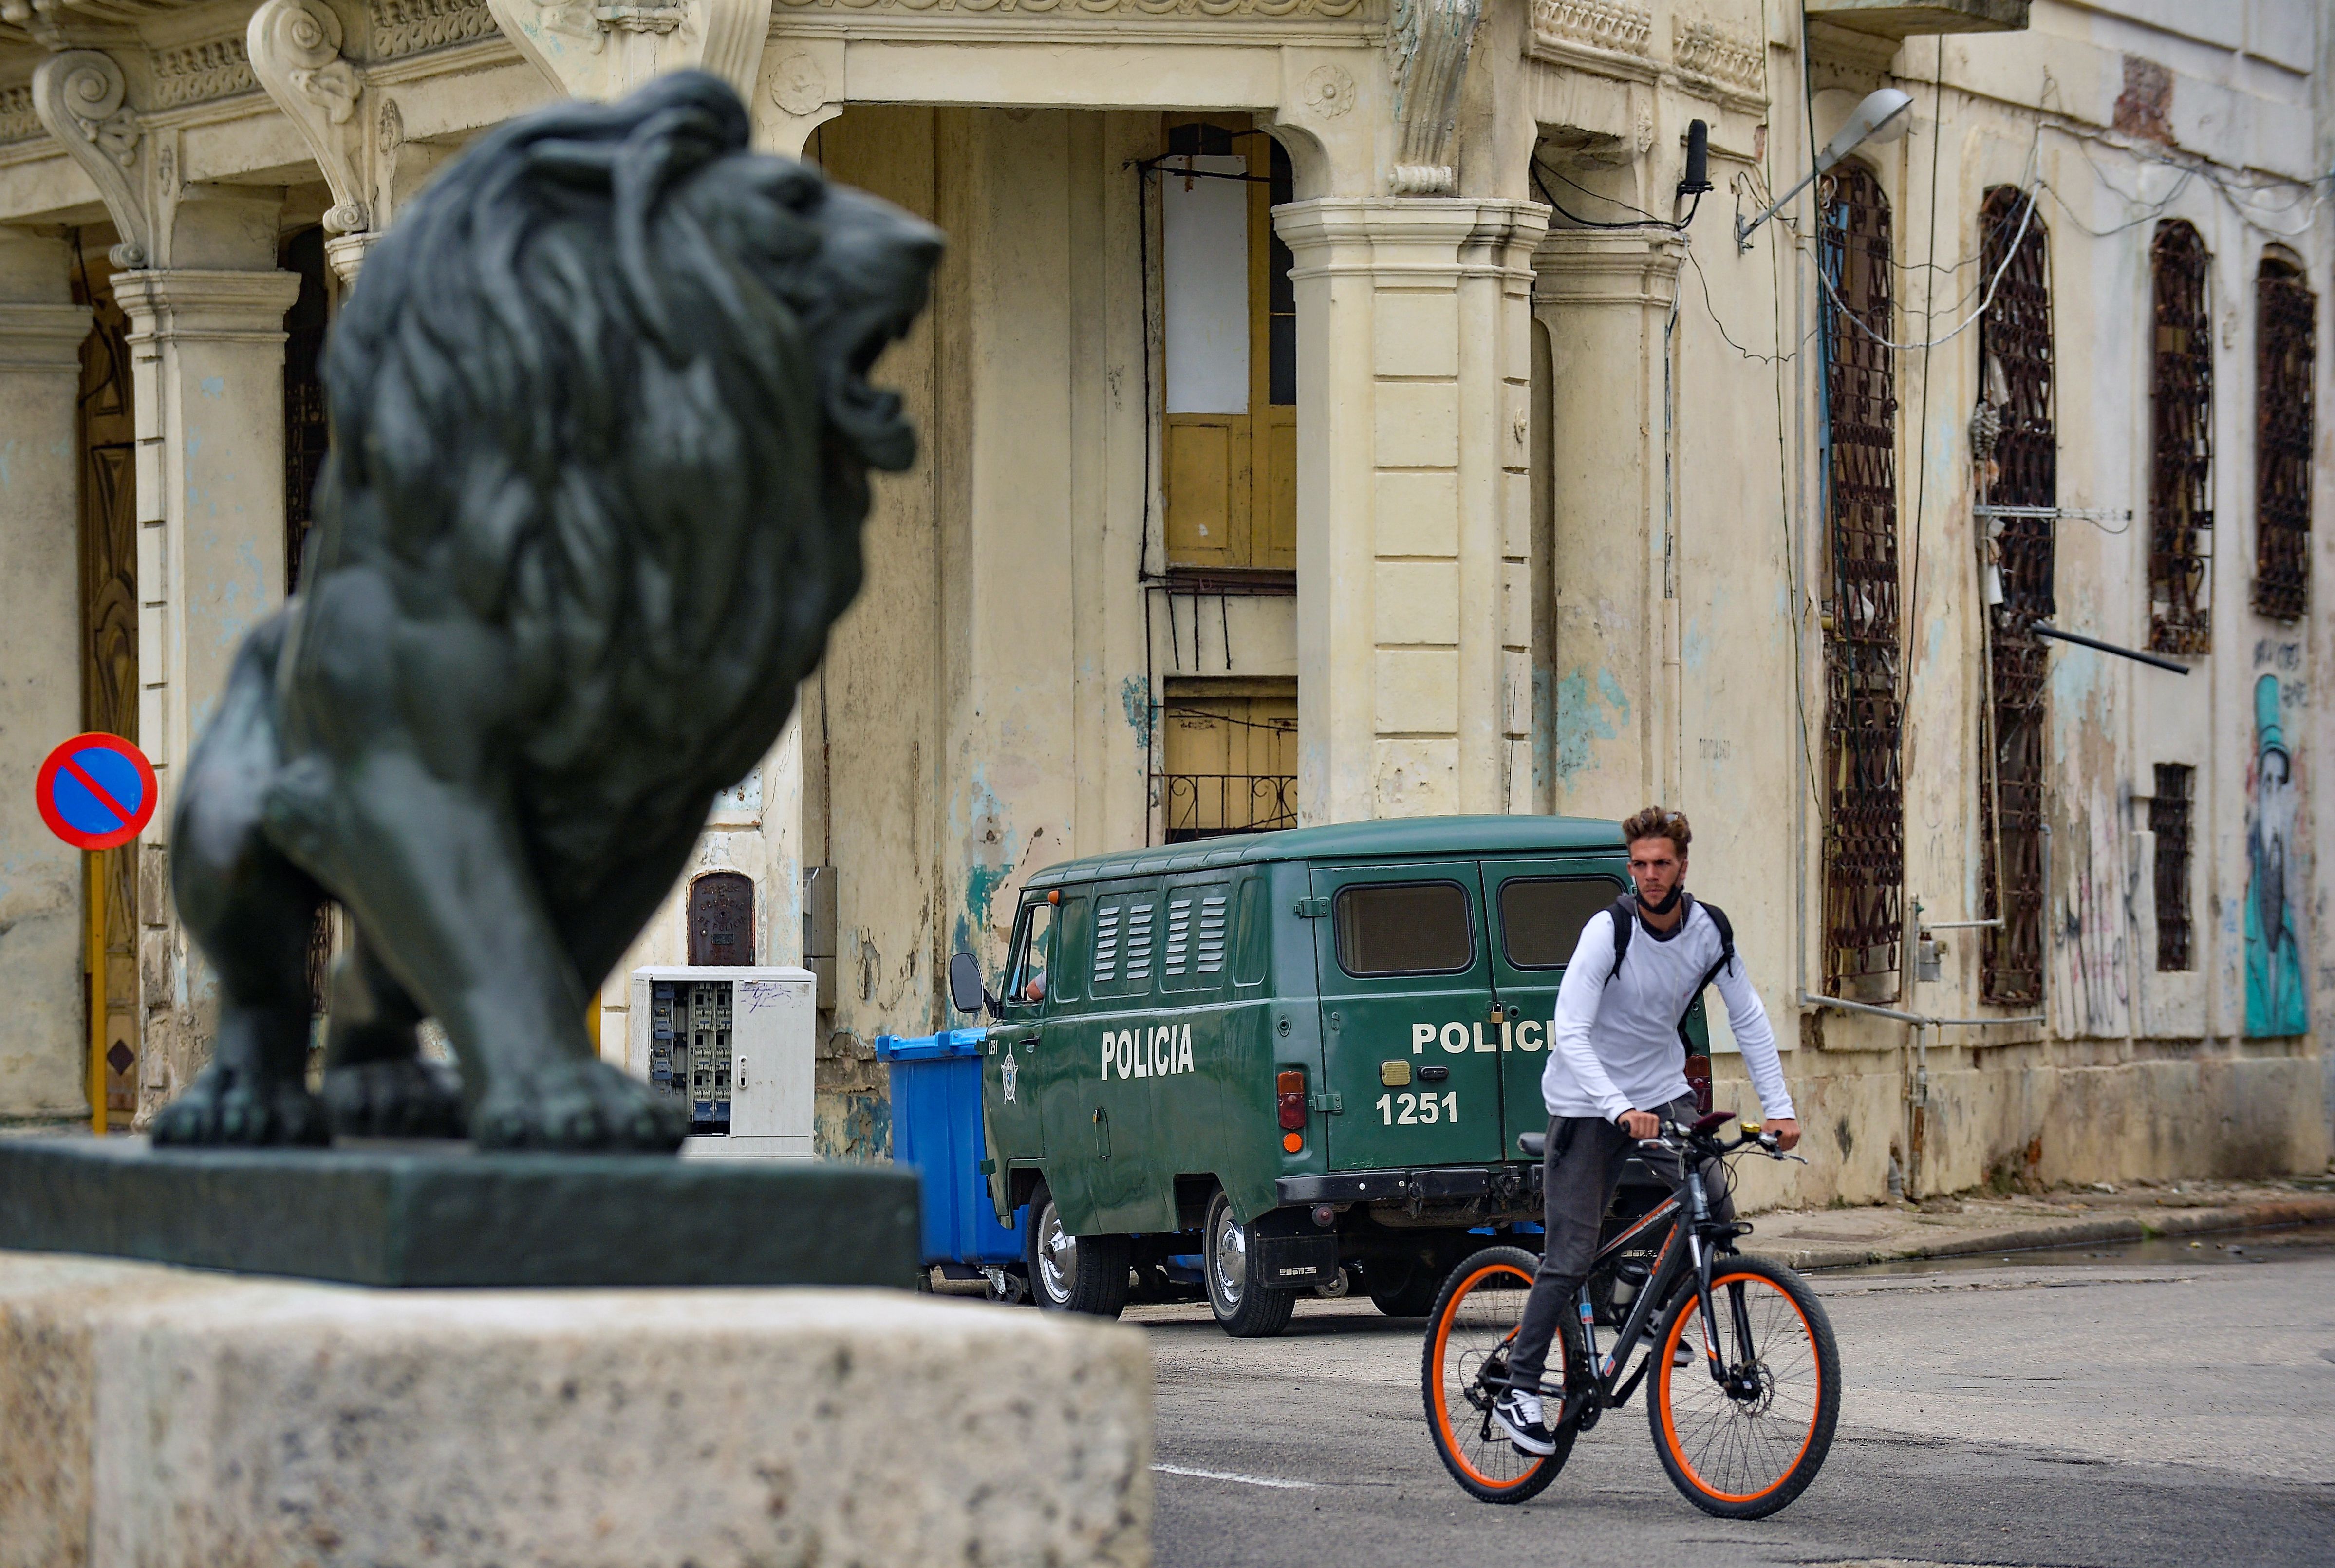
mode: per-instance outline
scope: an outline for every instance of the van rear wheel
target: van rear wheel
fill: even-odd
[[[1129,1238],[1123,1235],[1071,1236],[1064,1229],[1048,1187],[1042,1180],[1032,1193],[1026,1256],[1032,1294],[1042,1310],[1072,1312],[1111,1319],[1120,1316],[1129,1292],[1131,1251]]]
[[[1271,1337],[1284,1331],[1293,1315],[1296,1292],[1264,1287],[1252,1264],[1254,1251],[1252,1229],[1235,1218],[1225,1193],[1218,1191],[1210,1201],[1203,1234],[1205,1271],[1209,1302],[1216,1319],[1230,1336],[1246,1338]]]

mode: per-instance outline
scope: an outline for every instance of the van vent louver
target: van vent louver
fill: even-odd
[[[1224,963],[1226,923],[1227,901],[1224,895],[1210,895],[1202,900],[1197,946],[1197,973],[1213,974],[1221,972]]]
[[[1189,946],[1191,898],[1187,897],[1170,900],[1164,970],[1166,976],[1176,977],[1185,974]]]
[[[1129,982],[1148,981],[1150,977],[1153,946],[1154,906],[1145,904],[1130,907],[1128,919],[1126,979]]]
[[[1114,905],[1100,909],[1098,914],[1093,970],[1093,979],[1098,982],[1110,982],[1115,978],[1119,947],[1119,934],[1121,907]]]

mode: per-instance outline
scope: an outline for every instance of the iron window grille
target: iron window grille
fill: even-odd
[[[2043,773],[2048,717],[2048,648],[2029,628],[2053,616],[2057,498],[2053,386],[2054,361],[2046,224],[2029,209],[2034,197],[2014,187],[1990,191],[1981,214],[1982,276],[2003,273],[1993,307],[1981,324],[1980,351],[1988,383],[2005,393],[1992,466],[1982,479],[1983,500],[2023,511],[2002,518],[1995,540],[2004,602],[1989,610],[1991,651],[1981,746],[1990,764],[1981,788],[1982,878],[1988,915],[2003,923],[1987,932],[1981,952],[1982,997],[1991,1004],[2039,1002],[2043,985]]]
[[[2208,253],[2195,228],[2184,220],[2160,223],[2152,247],[2151,472],[2149,576],[2151,597],[2150,649],[2159,653],[2190,655],[2211,652],[2212,423],[2213,385],[2212,324],[2207,296]]]
[[[1826,514],[1829,547],[1823,644],[1826,673],[1825,988],[1833,995],[1852,981],[1889,979],[1894,995],[1903,932],[1904,818],[1900,574],[1895,455],[1897,406],[1891,339],[1894,322],[1891,214],[1885,193],[1871,172],[1846,164],[1826,178],[1818,256],[1831,287],[1824,294]]]
[[[1150,775],[1151,803],[1158,808],[1162,843],[1178,844],[1240,833],[1282,830],[1298,826],[1296,778],[1293,774],[1183,771],[1162,770]],[[1163,720],[1185,717],[1205,720],[1212,724],[1283,738],[1294,733],[1294,720],[1252,721],[1198,707],[1180,707],[1172,702],[1154,707],[1154,732]]]
[[[2308,604],[2311,517],[2311,463],[2314,435],[2315,299],[2300,268],[2280,256],[2265,256],[2257,276],[2256,496],[2257,556],[2252,602],[2261,615],[2284,622],[2301,618]]]
[[[2192,844],[2192,803],[2195,769],[2185,764],[2156,764],[2155,797],[2150,801],[2148,821],[2155,841],[2154,877],[2158,972],[2181,972],[2192,969],[2193,930],[2189,897]]]

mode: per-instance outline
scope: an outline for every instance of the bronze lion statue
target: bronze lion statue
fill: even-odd
[[[942,237],[926,224],[794,161],[749,152],[747,111],[724,82],[690,73],[661,79],[619,104],[564,102],[502,126],[451,163],[375,247],[333,333],[323,367],[333,429],[302,592],[249,634],[180,781],[170,851],[177,906],[220,983],[214,1061],[152,1124],[157,1144],[318,1144],[341,1135],[459,1136],[498,1148],[673,1150],[686,1129],[683,1108],[595,1058],[585,1026],[586,1002],[681,875],[714,798],[765,756],[860,581],[868,468],[904,469],[916,448],[897,396],[868,385],[870,365],[923,309]],[[355,934],[332,977],[323,1103],[306,1089],[309,933],[325,898],[344,905]],[[439,1019],[456,1050],[460,1083],[418,1058],[417,1023]]]

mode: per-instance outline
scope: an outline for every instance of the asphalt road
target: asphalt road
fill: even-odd
[[[1731,1523],[1703,1515],[1672,1490],[1656,1459],[1639,1396],[1581,1439],[1564,1474],[1536,1501],[1510,1507],[1477,1504],[1448,1480],[1428,1441],[1418,1383],[1422,1323],[1382,1319],[1362,1300],[1305,1302],[1284,1337],[1240,1342],[1221,1334],[1202,1307],[1130,1310],[1150,1334],[1158,1377],[1157,1550],[1161,1568],[1628,1563],[1792,1563],[2168,1565],[2335,1563],[2335,1246],[2291,1234],[2230,1237],[1815,1276],[1837,1331],[1846,1370],[1839,1433],[1823,1473],[1803,1498],[1771,1520]]]

